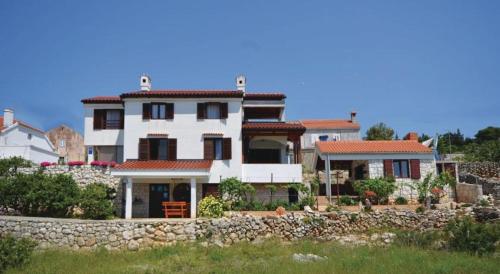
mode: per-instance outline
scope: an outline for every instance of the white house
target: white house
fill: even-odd
[[[14,119],[14,110],[6,108],[2,117],[0,115],[0,158],[7,158],[17,156],[30,160],[36,163],[40,163],[45,161],[50,162],[57,162],[58,158],[58,154],[53,150],[55,149],[43,131],[31,126],[28,124],[18,120]]]
[[[217,191],[217,185],[223,178],[236,177],[255,186],[259,195],[264,195],[264,183],[286,184],[302,182],[302,172],[300,148],[300,138],[306,128],[298,122],[284,122],[285,95],[281,93],[264,93],[246,92],[246,79],[242,76],[236,77],[236,90],[151,90],[151,80],[147,75],[140,78],[140,91],[123,93],[119,96],[100,96],[81,100],[85,108],[84,139],[89,161],[97,160],[114,161],[121,163],[112,170],[112,174],[124,178],[124,214],[126,218],[139,217],[163,217],[161,203],[165,201],[184,201],[190,203],[190,216],[196,216],[196,204],[202,197]],[[298,198],[296,192],[277,193],[293,202]]]

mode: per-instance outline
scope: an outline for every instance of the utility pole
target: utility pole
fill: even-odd
[[[336,177],[336,184],[337,200],[337,205],[340,206],[340,202],[339,185],[339,179],[343,178],[343,172],[341,170],[337,170],[337,172],[336,170],[334,174]]]

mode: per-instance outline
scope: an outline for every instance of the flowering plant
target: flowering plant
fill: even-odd
[[[53,165],[49,162],[45,161],[46,162],[41,162],[40,165],[42,167],[47,167]]]
[[[84,165],[84,162],[82,161],[72,161],[68,162],[68,165],[71,166],[80,166]]]
[[[373,191],[368,190],[364,192],[366,198],[370,198],[375,197],[378,195]]]

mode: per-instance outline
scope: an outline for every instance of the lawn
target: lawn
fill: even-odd
[[[127,251],[113,252],[104,250],[92,251],[70,251],[58,250],[42,251],[35,253],[29,263],[20,269],[11,269],[6,273],[161,273],[288,273],[408,273],[500,273],[500,259],[492,257],[476,257],[461,253],[453,253],[442,251],[431,251],[405,247],[390,247],[386,248],[364,247],[357,247],[353,248],[340,246],[334,243],[318,243],[310,241],[303,241],[285,245],[275,240],[260,244],[242,243],[223,248],[213,247],[206,248],[198,244],[181,245],[134,252]],[[292,253],[310,253],[329,257],[326,260],[306,263],[296,262],[292,259]]]

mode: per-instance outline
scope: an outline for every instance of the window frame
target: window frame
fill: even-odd
[[[167,114],[167,104],[165,103],[152,102],[150,105],[150,119],[153,120],[166,120]],[[157,109],[156,114],[153,110],[156,105],[157,107]],[[163,118],[161,115],[161,107],[163,107]],[[154,116],[156,115],[157,117]]]
[[[393,174],[394,178],[403,178],[403,179],[407,178],[411,178],[411,174],[410,161],[406,159],[399,159],[395,160],[392,160],[392,162]],[[403,167],[405,162],[406,168],[406,176],[401,176],[405,174],[403,174]],[[399,175],[396,174],[397,170],[399,173]]]
[[[221,110],[220,103],[214,102],[210,102],[206,103],[206,115],[205,119],[215,120],[220,119],[221,119],[222,115],[221,114]],[[209,107],[212,107],[217,110],[217,114],[216,117],[209,117]]]

